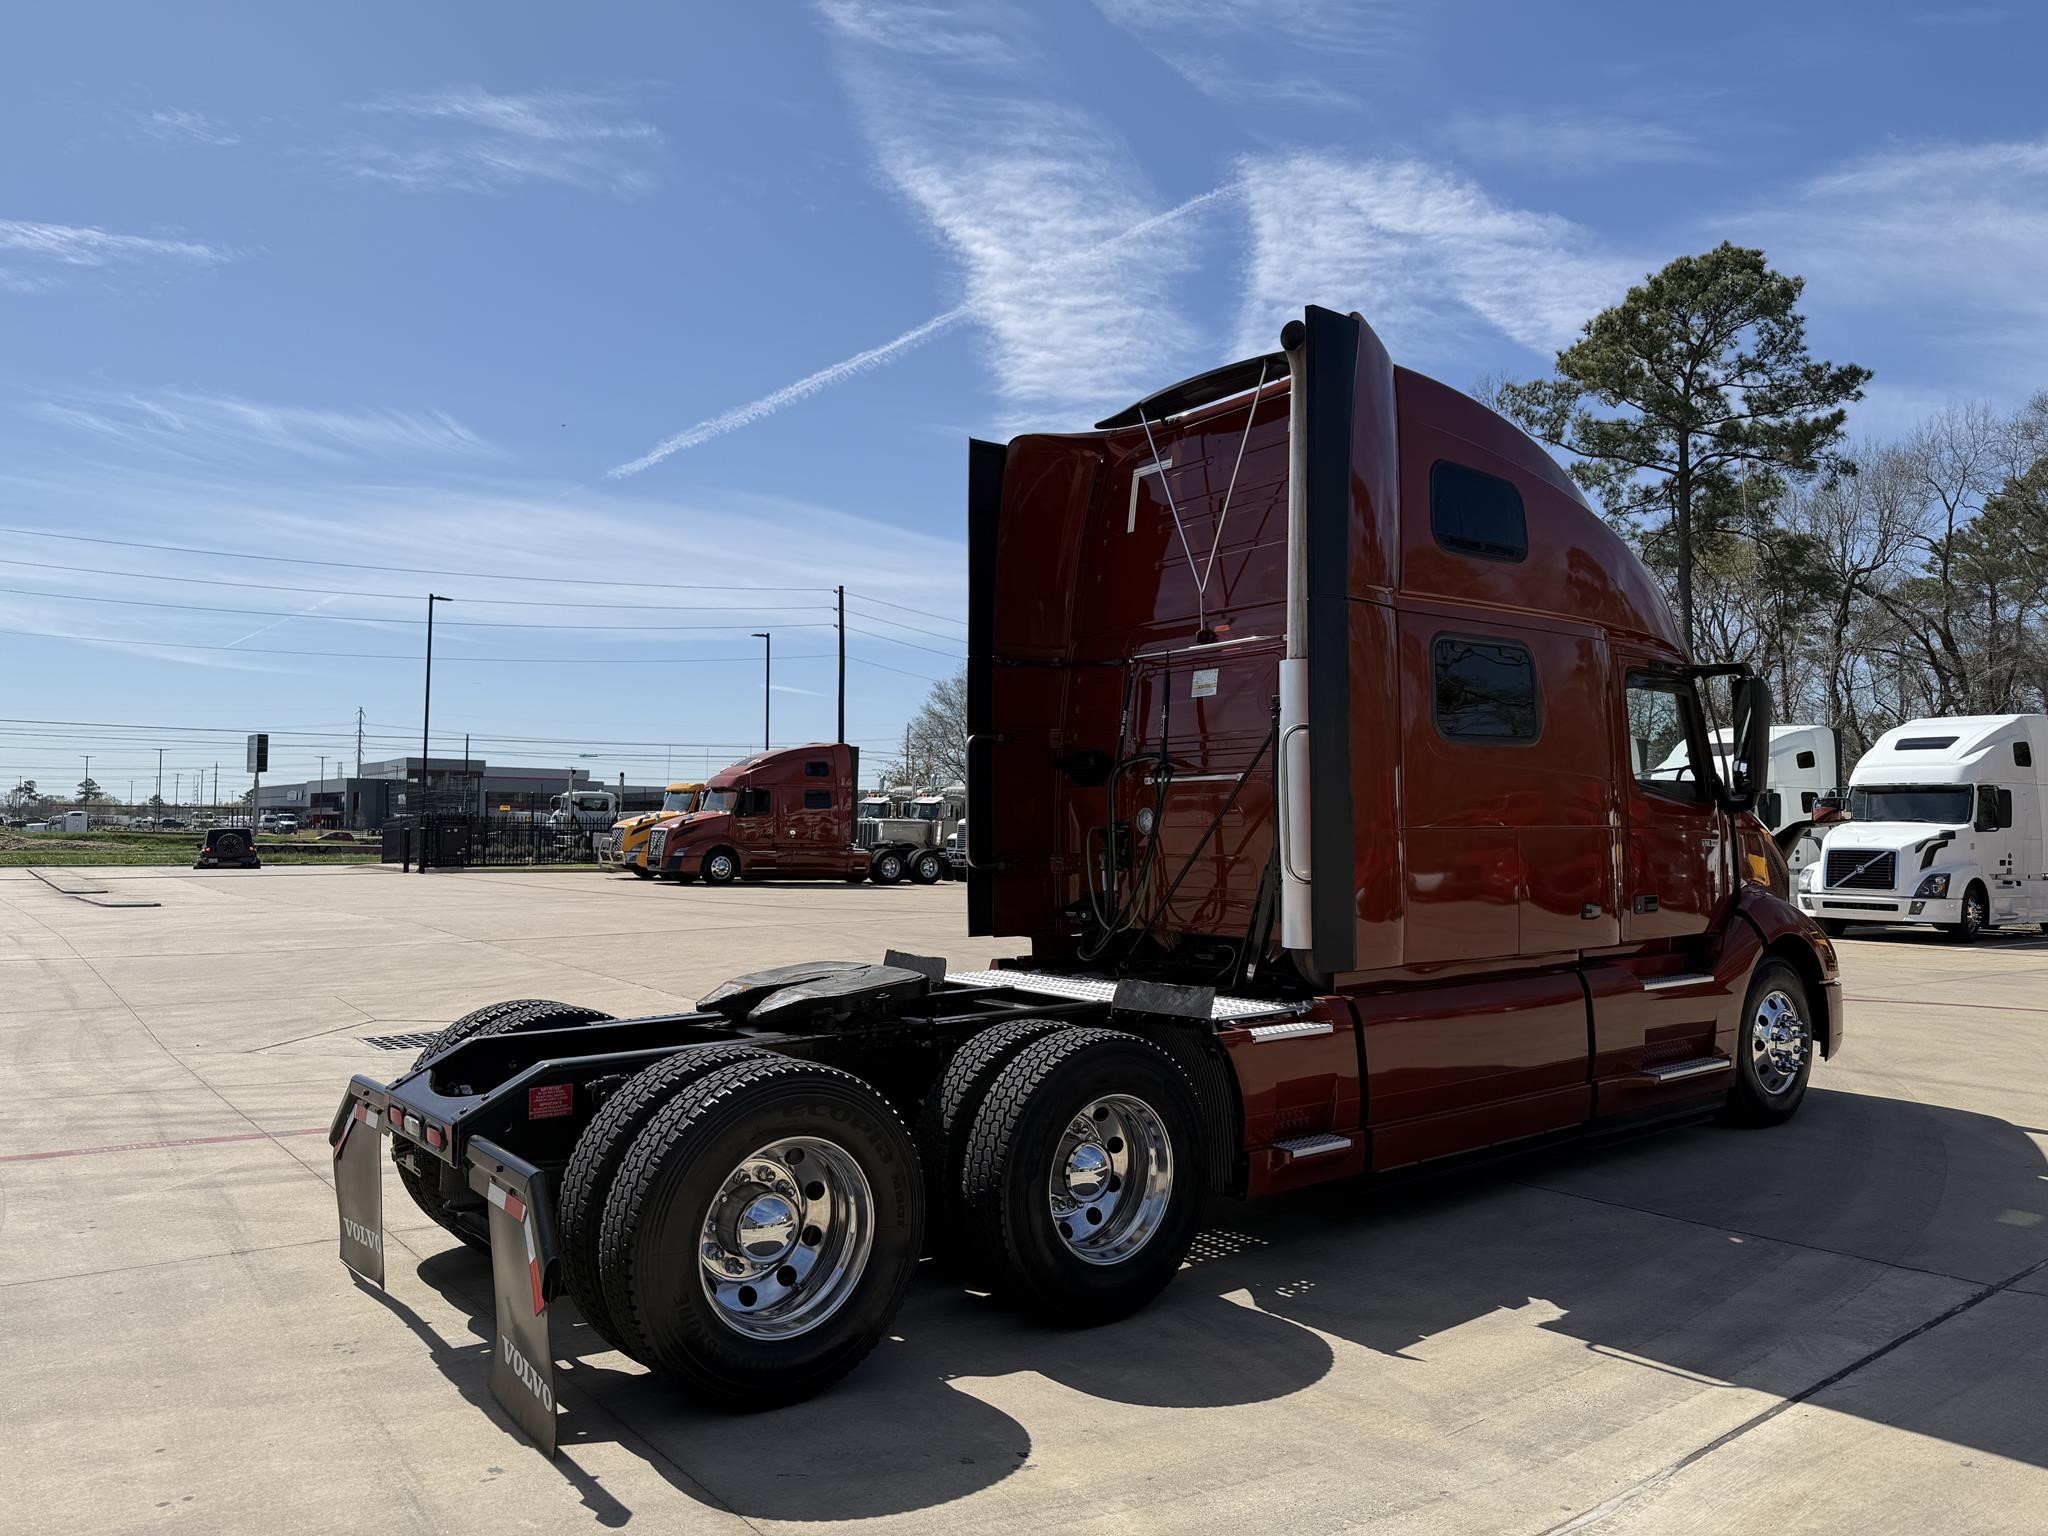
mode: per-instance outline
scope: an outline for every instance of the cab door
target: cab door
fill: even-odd
[[[1715,798],[1712,760],[1695,686],[1684,675],[1639,663],[1626,669],[1622,702],[1627,763],[1620,913],[1623,944],[1683,939],[1706,932],[1724,895],[1728,857],[1725,826]]]
[[[771,788],[748,785],[737,789],[733,826],[736,840],[741,844],[745,865],[751,873],[774,873],[782,867],[782,850],[774,803],[774,792]]]

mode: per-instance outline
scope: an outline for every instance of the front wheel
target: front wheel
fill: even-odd
[[[735,1063],[692,1083],[663,1104],[628,1148],[605,1202],[598,1244],[598,1270],[610,1319],[631,1354],[677,1379],[692,1395],[723,1408],[765,1408],[807,1397],[858,1364],[884,1335],[910,1284],[923,1244],[924,1194],[911,1139],[885,1100],[858,1078],[833,1068],[783,1057]]]
[[[739,865],[736,856],[728,850],[720,848],[708,853],[702,862],[701,871],[706,884],[725,885],[732,883],[739,875]]]
[[[1984,933],[1989,926],[1988,898],[1981,884],[1972,882],[1964,893],[1960,911],[1960,921],[1945,930],[1955,942],[1966,944],[1973,942]]]
[[[1824,934],[1831,939],[1843,937],[1847,930],[1848,924],[1846,920],[1836,919],[1820,919],[1819,924]]]
[[[643,880],[655,878],[655,873],[643,865],[635,863],[629,866],[634,876]]]
[[[1190,1084],[1175,1063],[1154,1045],[1131,1034],[1075,1027],[1029,1043],[1002,1069],[986,1092],[963,1151],[959,1206],[970,1262],[1004,1297],[1053,1322],[1086,1327],[1122,1318],[1146,1304],[1172,1279],[1195,1236],[1207,1188],[1198,1106]]]
[[[1782,960],[1768,959],[1758,966],[1747,993],[1735,1051],[1736,1086],[1730,1093],[1728,1112],[1734,1123],[1752,1126],[1776,1125],[1790,1118],[1804,1099],[1813,1063],[1812,1013],[1804,982],[1792,966]]]

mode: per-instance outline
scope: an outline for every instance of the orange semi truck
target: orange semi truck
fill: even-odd
[[[1066,1326],[1124,1317],[1173,1281],[1213,1192],[1253,1198],[1636,1121],[1715,1114],[1758,1128],[1790,1119],[1846,1027],[1833,945],[1789,899],[1786,867],[1752,810],[1768,786],[1769,696],[1747,669],[1691,665],[1656,581],[1540,447],[1480,403],[1396,365],[1363,319],[1311,306],[1281,332],[1279,350],[1168,387],[1084,432],[969,445],[969,931],[1020,936],[1025,952],[971,971],[911,953],[790,965],[737,977],[684,1010],[628,1020],[557,1002],[498,1003],[452,1023],[396,1083],[354,1078],[332,1126],[343,1261],[380,1282],[383,1140],[412,1199],[466,1242],[489,1247],[498,1289],[492,1391],[543,1447],[556,1435],[551,1301],[569,1295],[596,1334],[703,1401],[756,1408],[804,1397],[854,1367],[889,1330],[923,1253],[945,1253],[977,1287]],[[717,810],[674,825],[674,860],[712,879],[746,872],[746,817],[821,817],[817,865],[853,878],[851,749],[814,748],[749,760],[712,781]],[[1728,688],[1733,746],[1715,751],[1703,705],[1704,689]]]

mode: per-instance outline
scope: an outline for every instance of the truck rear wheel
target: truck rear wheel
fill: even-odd
[[[767,1408],[811,1395],[855,1366],[882,1337],[908,1289],[921,1250],[924,1210],[922,1183],[911,1139],[886,1102],[863,1081],[835,1068],[780,1057],[725,1066],[667,1100],[632,1143],[604,1204],[598,1259],[606,1308],[632,1353],[703,1401],[730,1408]]]
[[[724,1067],[769,1055],[761,1048],[743,1045],[723,1045],[683,1051],[639,1072],[618,1088],[588,1124],[579,1138],[561,1181],[557,1208],[565,1284],[589,1325],[614,1348],[632,1354],[606,1306],[599,1266],[599,1237],[605,1199],[633,1141],[666,1102],[692,1083]]]
[[[937,884],[944,874],[944,862],[936,852],[927,851],[914,857],[910,864],[910,877],[916,883],[924,885]]]
[[[1735,1049],[1736,1085],[1729,1095],[1728,1118],[1736,1124],[1761,1127],[1782,1123],[1796,1112],[1806,1092],[1813,1062],[1812,1016],[1805,985],[1791,965],[1780,959],[1766,959],[1757,967],[1747,992]]]
[[[1138,1037],[1107,1029],[1064,1029],[1027,1045],[994,1079],[967,1135],[961,1186],[965,1233],[974,1261],[1002,1295],[1053,1322],[1086,1327],[1115,1320],[1144,1306],[1172,1279],[1196,1234],[1207,1189],[1197,1099],[1183,1072],[1163,1051]]]
[[[415,1061],[412,1071],[418,1071],[430,1059],[460,1041],[531,1029],[564,1027],[611,1018],[604,1012],[548,1000],[519,999],[486,1006],[456,1020],[437,1034]],[[466,1195],[452,1204],[443,1198],[439,1161],[411,1144],[393,1136],[390,1153],[406,1193],[425,1215],[470,1246],[488,1252],[488,1226],[482,1201]]]
[[[1024,1019],[993,1026],[969,1038],[953,1055],[926,1097],[917,1123],[917,1147],[925,1178],[929,1213],[929,1245],[936,1256],[964,1266],[972,1261],[963,1231],[966,1219],[962,1189],[963,1159],[968,1136],[992,1081],[1029,1044],[1068,1026],[1054,1019]]]
[[[904,877],[905,865],[902,856],[895,852],[886,850],[876,854],[870,863],[869,877],[875,884],[892,885],[897,883]]]

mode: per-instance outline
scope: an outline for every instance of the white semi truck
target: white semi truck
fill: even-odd
[[[2001,715],[1916,719],[1885,733],[1858,762],[1849,782],[1848,819],[1827,829],[1818,858],[1797,875],[1799,906],[1838,936],[1851,921],[1937,925],[1963,943],[2000,924],[2048,921],[2048,857],[2044,857],[2044,766],[2048,766],[2048,715]]]

